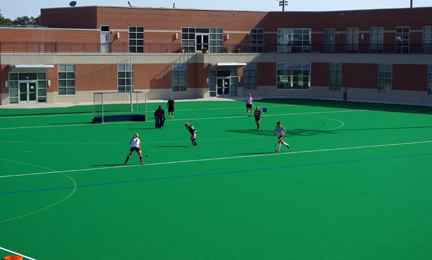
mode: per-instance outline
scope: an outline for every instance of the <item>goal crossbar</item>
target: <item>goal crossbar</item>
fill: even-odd
[[[145,121],[147,109],[147,93],[139,91],[134,91],[132,92],[95,92],[93,96],[94,116],[93,123],[102,123],[112,121]],[[123,107],[119,110],[110,111],[109,106],[113,107],[118,106]],[[140,116],[140,100],[144,105],[144,110],[143,108]],[[144,94],[144,100],[138,98]],[[144,115],[141,114],[144,112]]]

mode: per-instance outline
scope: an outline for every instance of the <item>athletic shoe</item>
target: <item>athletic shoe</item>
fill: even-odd
[[[275,150],[276,153],[279,153],[279,150]]]
[[[123,163],[126,165],[128,162]]]
[[[290,146],[288,145],[286,145],[289,150],[290,148]]]
[[[144,165],[144,163],[142,162],[139,164]]]

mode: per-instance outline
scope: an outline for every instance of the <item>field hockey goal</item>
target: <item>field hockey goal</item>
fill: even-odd
[[[94,93],[94,114],[93,123],[100,123],[118,121],[146,121],[147,103],[147,94],[144,92],[133,91],[135,92],[98,92]]]

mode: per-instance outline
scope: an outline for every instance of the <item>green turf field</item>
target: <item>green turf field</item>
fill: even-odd
[[[256,130],[254,118],[246,116],[245,101],[216,101],[176,102],[175,118],[168,118],[163,129],[154,129],[154,119],[147,122],[122,122],[92,124],[93,106],[34,109],[0,109],[0,248],[0,258],[11,254],[6,249],[38,260],[67,259],[260,259],[432,259],[432,108],[425,107],[311,100],[265,99],[254,103],[270,111],[262,116],[260,131]],[[139,133],[144,153],[149,155],[141,166],[135,152],[127,165],[123,164],[129,150],[129,142],[134,133]],[[276,153],[274,130],[278,119],[287,130],[285,139],[292,149],[282,146],[280,153]],[[194,113],[198,147],[192,146],[189,133],[184,126]],[[152,115],[159,104],[150,102],[148,115]]]

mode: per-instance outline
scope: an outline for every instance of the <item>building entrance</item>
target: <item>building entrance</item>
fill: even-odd
[[[229,96],[230,94],[230,77],[218,77],[217,80],[217,96]]]
[[[20,81],[19,84],[19,103],[36,103],[37,101],[37,82],[35,81]]]

